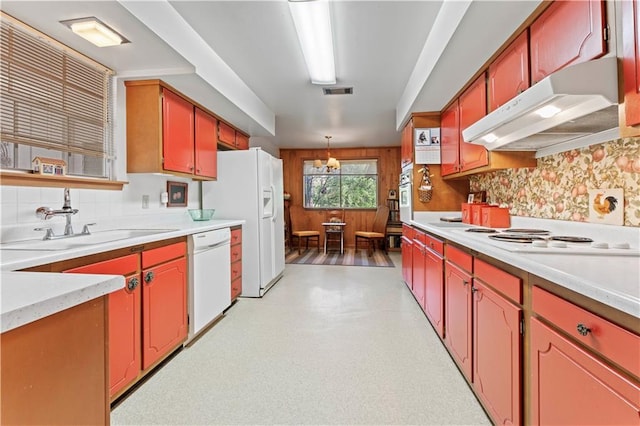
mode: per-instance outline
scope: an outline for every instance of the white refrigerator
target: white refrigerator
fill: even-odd
[[[276,158],[259,148],[250,148],[249,150],[221,151],[217,153],[217,181],[208,181],[202,183],[202,207],[215,209],[214,219],[242,219],[246,221],[242,229],[242,297],[262,297],[266,291],[282,277],[285,264],[284,239],[284,213],[282,160]]]

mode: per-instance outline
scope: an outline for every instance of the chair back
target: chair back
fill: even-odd
[[[299,205],[290,205],[290,210],[291,232],[297,232],[302,231],[311,230],[309,223],[309,217],[305,213],[304,209]]]
[[[389,211],[389,207],[385,205],[379,205],[377,209],[375,217],[371,227],[371,232],[378,232],[376,233],[386,234],[386,227],[388,219]]]
[[[337,223],[343,223],[344,221],[344,210],[329,210],[326,215],[325,222],[330,223],[336,222]],[[339,231],[342,228],[339,226],[331,226],[330,225],[329,230]]]

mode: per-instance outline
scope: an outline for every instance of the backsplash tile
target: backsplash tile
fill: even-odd
[[[512,215],[571,221],[587,221],[589,216],[588,207],[589,203],[587,190],[591,188],[624,188],[624,206],[618,204],[617,208],[624,208],[624,226],[640,226],[640,138],[623,138],[577,150],[572,150],[538,159],[537,168],[511,169],[469,177],[471,191],[486,191],[489,202],[508,206]]]

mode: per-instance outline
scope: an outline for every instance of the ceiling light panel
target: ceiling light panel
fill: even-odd
[[[98,19],[94,17],[89,17],[63,21],[60,22],[71,29],[71,31],[99,47],[103,47],[114,46],[129,42],[127,39]]]

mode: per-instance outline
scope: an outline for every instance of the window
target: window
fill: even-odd
[[[320,208],[373,209],[377,207],[378,180],[376,159],[364,159],[360,160],[340,160],[341,169],[329,172],[324,168],[318,169],[313,166],[313,161],[304,161],[303,170],[303,181],[304,207],[309,208]]]
[[[43,157],[64,160],[67,165],[67,174],[111,179],[114,155],[111,131],[111,81],[112,71],[2,13],[0,41],[0,96],[2,100],[0,111],[0,167],[4,169],[31,170],[34,157]]]

